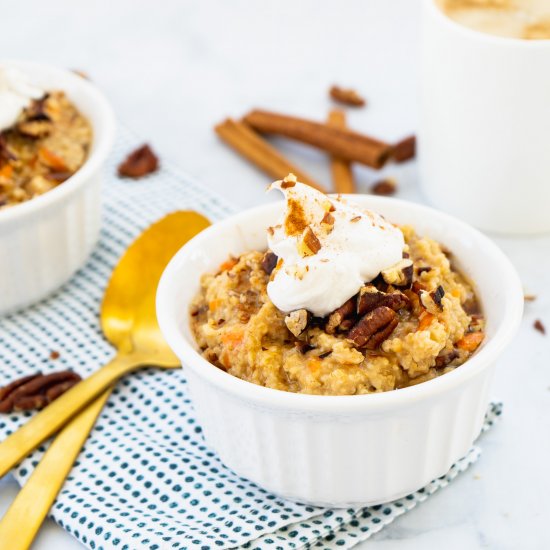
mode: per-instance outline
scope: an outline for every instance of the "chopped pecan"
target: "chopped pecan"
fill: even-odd
[[[302,256],[311,256],[317,254],[321,248],[321,244],[319,240],[313,231],[310,226],[307,226],[303,233],[301,240],[298,246],[300,252]]]
[[[434,291],[428,292],[425,290],[420,290],[419,294],[420,300],[422,304],[428,311],[435,313],[434,306],[438,308],[439,310],[443,310],[442,298],[445,294],[444,289],[439,285]]]
[[[50,359],[53,360],[57,360],[60,356],[60,355],[59,351],[55,350],[52,350],[50,353]]]
[[[357,301],[357,312],[359,315],[363,315],[381,306],[386,306],[396,311],[403,308],[409,307],[411,301],[399,290],[388,293],[380,291],[372,284],[368,284],[360,289]]]
[[[305,330],[311,317],[311,313],[304,309],[300,309],[289,313],[285,318],[285,323],[288,329],[294,336],[298,338]]]
[[[330,96],[334,101],[350,106],[363,107],[366,103],[365,99],[355,90],[348,88],[342,88],[334,84],[329,91]]]
[[[40,373],[17,380],[0,390],[0,412],[8,413],[13,411],[26,410],[30,410],[36,408],[42,408],[48,404],[62,393],[82,379],[79,375],[71,371],[62,371],[45,375]]]
[[[432,269],[432,267],[428,266],[421,266],[416,268],[417,275],[419,276],[423,273],[427,273],[431,271]]]
[[[349,299],[341,306],[331,313],[325,326],[325,331],[329,334],[334,334],[338,328],[346,331],[346,325],[342,326],[345,320],[349,320],[350,317],[354,315],[356,308],[355,296]],[[347,323],[350,325],[347,328],[350,328],[351,323]]]
[[[139,178],[154,172],[158,169],[159,163],[158,158],[148,144],[144,144],[129,154],[125,160],[118,166],[118,174],[122,177]]]
[[[321,222],[322,225],[333,226],[335,222],[335,218],[334,217],[330,212],[326,212]]]
[[[304,341],[298,340],[295,341],[295,346],[301,354],[304,354],[313,349],[316,349],[312,346],[308,343]]]
[[[434,364],[436,368],[442,368],[448,366],[453,360],[459,357],[458,353],[454,348],[451,352],[443,353],[437,356]]]
[[[386,178],[378,181],[374,183],[371,187],[370,192],[376,195],[387,196],[394,195],[397,190],[397,185],[394,179]]]
[[[363,316],[350,330],[347,337],[358,348],[366,347],[368,349],[374,349],[382,343],[388,337],[398,324],[398,318],[396,312],[385,306],[381,306]]]
[[[22,121],[17,124],[17,131],[21,134],[27,137],[34,138],[38,138],[45,137],[49,135],[52,129],[52,124],[50,120],[40,120],[26,120]]]
[[[388,284],[400,288],[411,288],[413,277],[413,261],[407,258],[404,258],[396,264],[387,269],[382,271],[381,275],[384,281]]]
[[[416,138],[413,134],[394,145],[392,155],[394,160],[399,163],[404,162],[410,159],[414,158],[416,150]]]
[[[29,107],[25,111],[25,116],[26,120],[33,121],[50,121],[51,118],[47,112],[46,107],[46,103],[50,94],[46,94],[41,98],[33,101]]]
[[[281,187],[283,189],[285,189],[290,188],[295,186],[297,182],[297,178],[294,174],[290,173],[282,180]]]
[[[441,285],[439,285],[435,290],[430,292],[430,296],[434,302],[439,308],[441,310],[443,310],[442,298],[444,297],[445,293],[445,292]]]
[[[4,134],[0,133],[0,166],[6,162],[17,159],[16,155],[9,149],[9,148]]]
[[[277,255],[272,252],[268,250],[264,255],[261,262],[261,266],[263,270],[267,275],[271,275],[277,264],[278,259]]]
[[[540,319],[534,320],[533,327],[542,334],[545,335],[546,333],[546,329],[544,325]]]

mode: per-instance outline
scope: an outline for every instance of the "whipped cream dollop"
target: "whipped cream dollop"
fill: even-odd
[[[6,130],[15,124],[19,116],[25,108],[29,107],[33,99],[39,99],[44,96],[45,91],[36,86],[32,85],[25,74],[12,67],[4,67],[0,66],[0,131]]]
[[[276,307],[284,312],[305,309],[317,316],[325,316],[332,312],[357,293],[364,284],[371,281],[382,271],[398,263],[402,258],[405,242],[401,231],[378,214],[354,204],[340,197],[330,197],[298,181],[291,175],[281,181],[275,182],[268,188],[282,191],[286,199],[286,209],[277,225],[268,229],[268,247],[279,257],[279,262],[267,289],[269,297]]]

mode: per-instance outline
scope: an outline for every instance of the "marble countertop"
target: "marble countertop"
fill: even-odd
[[[256,106],[322,119],[330,106],[326,92],[331,83],[353,86],[367,95],[369,107],[349,113],[350,125],[391,141],[414,132],[416,125],[416,86],[419,38],[419,0],[350,0],[341,4],[324,0],[267,0],[261,3],[251,0],[184,2],[176,0],[161,0],[145,8],[130,0],[100,0],[77,5],[69,0],[50,0],[47,4],[35,0],[9,3],[4,9],[0,48],[3,57],[35,60],[83,70],[107,93],[121,122],[149,141],[164,159],[169,159],[242,209],[271,199],[264,192],[268,179],[221,145],[211,127],[226,116],[237,116]],[[493,393],[506,404],[501,422],[482,439],[483,454],[479,462],[445,489],[358,548],[377,550],[402,550],[423,548],[524,550],[549,548],[548,512],[550,441],[550,334],[545,337],[532,328],[533,321],[540,317],[550,329],[550,237],[496,239],[520,271],[527,292],[538,295],[537,301],[528,304],[519,336],[500,362]],[[329,184],[327,156],[312,149],[279,141],[279,147],[319,181]],[[400,198],[426,202],[419,191],[415,163],[388,167],[384,173],[398,178]],[[34,545],[35,550],[83,548],[49,520]],[[18,488],[12,477],[0,481],[0,514],[7,508]],[[355,171],[360,189],[365,191],[380,174],[358,166]]]

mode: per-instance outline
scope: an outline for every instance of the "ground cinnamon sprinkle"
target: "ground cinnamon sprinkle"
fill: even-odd
[[[292,236],[301,234],[307,226],[306,215],[300,202],[292,198],[288,198],[288,213],[285,219],[284,225],[286,234]]]

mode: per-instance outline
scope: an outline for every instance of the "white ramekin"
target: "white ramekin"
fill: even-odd
[[[171,261],[161,279],[157,296],[157,315],[164,336],[184,366],[197,416],[209,445],[217,452],[224,463],[240,475],[281,496],[308,503],[340,507],[382,503],[406,495],[445,473],[456,460],[466,453],[480,432],[489,399],[489,389],[496,361],[516,333],[523,311],[523,294],[519,278],[510,262],[491,240],[461,221],[422,205],[373,196],[354,196],[353,200],[382,214],[395,223],[413,225],[419,234],[431,236],[452,250],[461,269],[475,283],[487,320],[487,337],[478,352],[466,363],[452,372],[431,381],[401,390],[361,396],[319,396],[295,394],[261,387],[236,378],[213,366],[200,356],[190,330],[188,318],[189,303],[198,290],[200,274],[216,269],[229,255],[266,247],[265,229],[280,215],[283,203],[275,203],[248,210],[210,227],[186,244]]]
[[[27,75],[31,82],[47,90],[63,90],[90,122],[93,129],[93,142],[89,156],[84,165],[72,176],[57,187],[36,198],[0,212],[0,315],[30,304],[46,296],[64,283],[84,264],[99,236],[101,212],[100,207],[100,195],[104,163],[112,147],[115,131],[115,119],[109,104],[101,92],[91,83],[72,72],[45,65],[18,61],[0,62],[0,66],[15,66]]]

